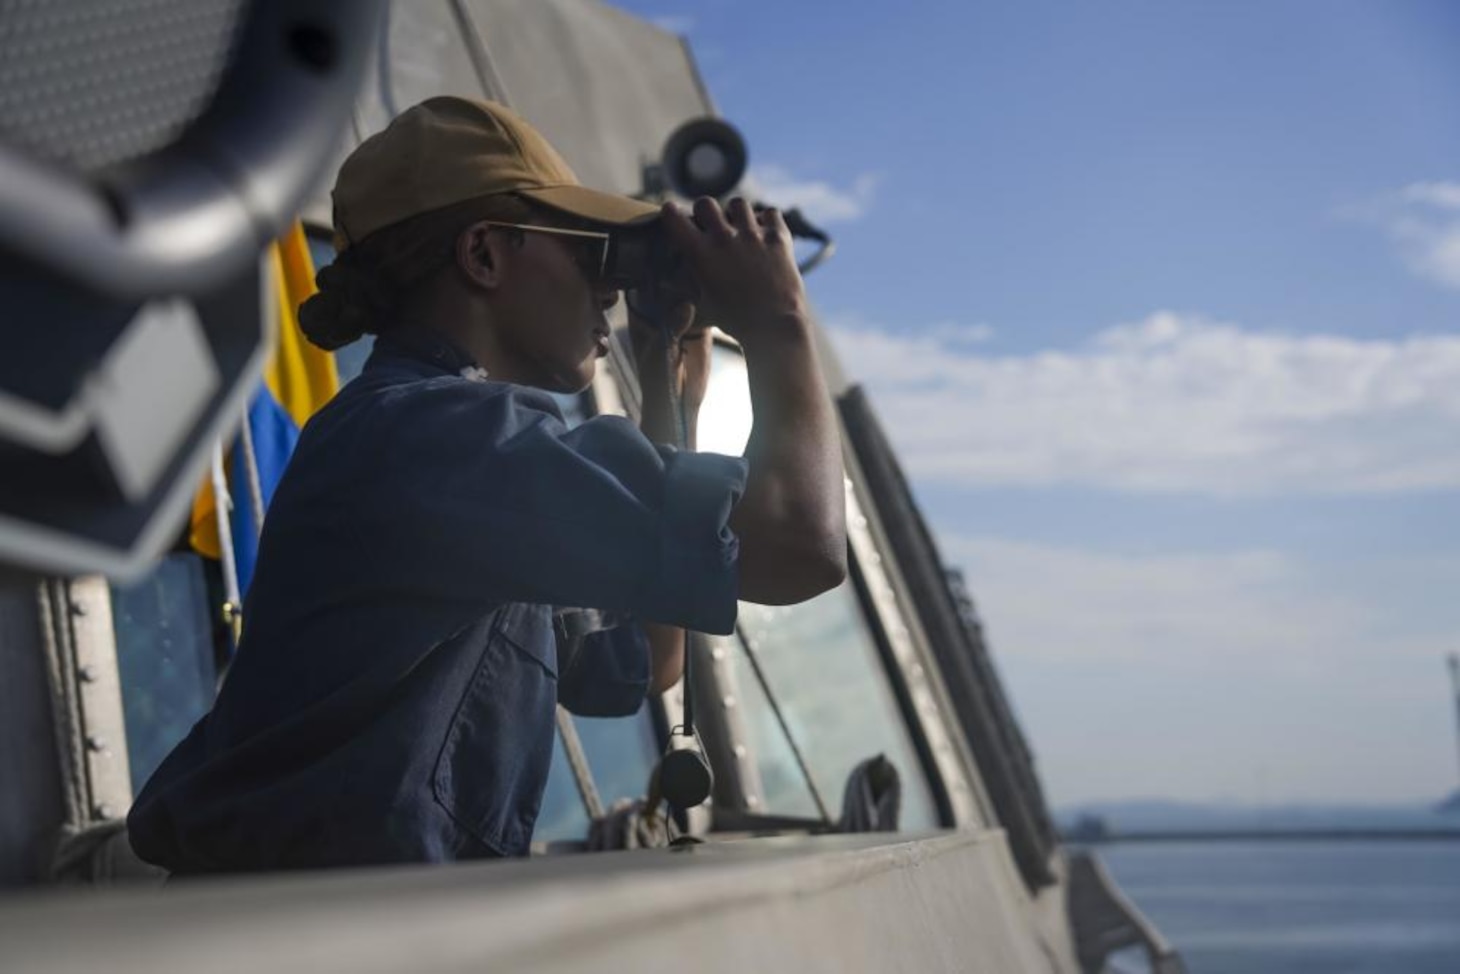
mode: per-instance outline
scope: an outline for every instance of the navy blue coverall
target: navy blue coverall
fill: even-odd
[[[244,614],[244,637],[213,709],[170,754],[139,795],[127,822],[138,855],[178,874],[449,860],[526,854],[553,752],[555,703],[589,715],[631,715],[646,696],[650,676],[648,645],[637,624],[588,635],[570,659],[560,659],[553,607],[588,607],[713,633],[730,633],[736,616],[738,542],[726,525],[748,474],[744,460],[655,446],[622,417],[596,417],[569,431],[552,396],[534,389],[472,378],[471,362],[454,346],[431,339],[380,339],[363,373],[309,421],[272,501]]]

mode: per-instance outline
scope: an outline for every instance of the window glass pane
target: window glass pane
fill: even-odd
[[[112,588],[112,603],[133,789],[138,792],[169,751],[211,707],[215,691],[214,620],[200,557],[190,554],[173,554],[164,559],[152,572],[132,585]]]
[[[582,745],[598,791],[606,811],[620,798],[642,798],[646,794],[649,777],[659,756],[659,751],[646,701],[635,715],[625,718],[574,717]]]
[[[742,354],[731,347],[716,343],[712,349],[710,378],[696,428],[698,450],[734,456],[742,455],[751,431],[752,414],[745,361]]]
[[[753,770],[757,780],[747,783],[747,791],[753,796],[758,789],[762,800],[751,799],[750,811],[813,818],[819,818],[820,814],[809,787],[760,683],[755,677],[738,637],[730,637],[723,642],[731,654],[731,665],[722,677],[725,692],[736,700],[755,763]],[[834,817],[838,814],[837,796],[823,794],[828,813]]]
[[[927,779],[851,582],[796,607],[771,607],[742,603],[739,616],[742,633],[752,641],[768,681],[831,815],[839,815],[847,775],[859,761],[884,753],[900,771],[903,788],[901,822],[905,828],[937,827],[937,814]],[[739,642],[732,656],[736,688],[762,780],[767,812],[797,815],[817,815],[808,787]],[[711,376],[697,431],[701,449],[735,455],[742,453],[750,432],[752,417],[745,362],[738,350],[724,345],[714,346]]]
[[[802,753],[832,817],[839,816],[847,777],[858,762],[882,753],[896,766],[902,781],[901,827],[905,829],[935,828],[940,823],[921,764],[850,582],[838,588],[800,605],[775,607],[741,603],[739,620],[742,633],[752,644],[792,735]],[[788,746],[764,747],[781,731],[760,694],[746,694],[744,700],[766,796],[767,811],[790,814],[815,814]],[[742,690],[756,681],[742,647],[733,656],[737,680]]]
[[[559,735],[554,731],[554,749],[551,767],[532,841],[541,842],[586,839],[589,819],[566,757]]]

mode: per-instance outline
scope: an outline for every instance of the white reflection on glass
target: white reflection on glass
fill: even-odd
[[[740,603],[741,632],[752,641],[769,683],[831,815],[839,815],[847,776],[860,761],[883,753],[899,770],[903,787],[901,824],[904,829],[936,828],[939,824],[930,788],[853,586],[849,583],[800,605],[777,607]],[[813,816],[817,811],[798,766],[738,641],[732,656],[734,676],[765,797],[765,812]],[[742,455],[753,420],[744,358],[736,349],[716,344],[713,351],[711,375],[697,430],[700,450]]]
[[[698,450],[733,456],[742,456],[751,431],[752,414],[745,361],[740,352],[717,343],[712,350],[710,379],[696,429]]]

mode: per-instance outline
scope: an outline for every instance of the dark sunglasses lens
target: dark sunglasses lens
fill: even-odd
[[[640,240],[633,235],[620,234],[613,237],[609,243],[605,257],[604,278],[605,282],[621,290],[631,289],[641,283],[646,262]]]
[[[603,280],[609,243],[607,239],[585,238],[576,238],[571,241],[571,248],[575,261],[589,281],[596,284]]]
[[[605,280],[622,290],[669,282],[676,272],[675,262],[661,235],[651,228],[614,234],[607,254]]]

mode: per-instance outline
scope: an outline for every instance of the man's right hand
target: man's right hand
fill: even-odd
[[[696,201],[693,223],[673,205],[664,208],[665,228],[684,256],[698,288],[698,302],[706,316],[739,340],[744,349],[754,421],[746,451],[750,471],[745,492],[732,514],[730,524],[740,540],[740,598],[753,602],[783,604],[803,601],[840,584],[845,579],[847,553],[844,480],[836,417],[820,368],[806,294],[793,254],[791,236],[778,210],[764,210],[758,217],[743,199],[734,199],[724,211],[711,199]]]
[[[694,203],[693,221],[671,202],[663,207],[663,221],[670,238],[684,256],[698,290],[697,304],[704,315],[748,347],[784,328],[789,323],[801,324],[810,320],[805,288],[795,261],[791,235],[779,210],[768,208],[757,214],[744,198],[736,197],[723,210],[715,200],[703,197]]]

